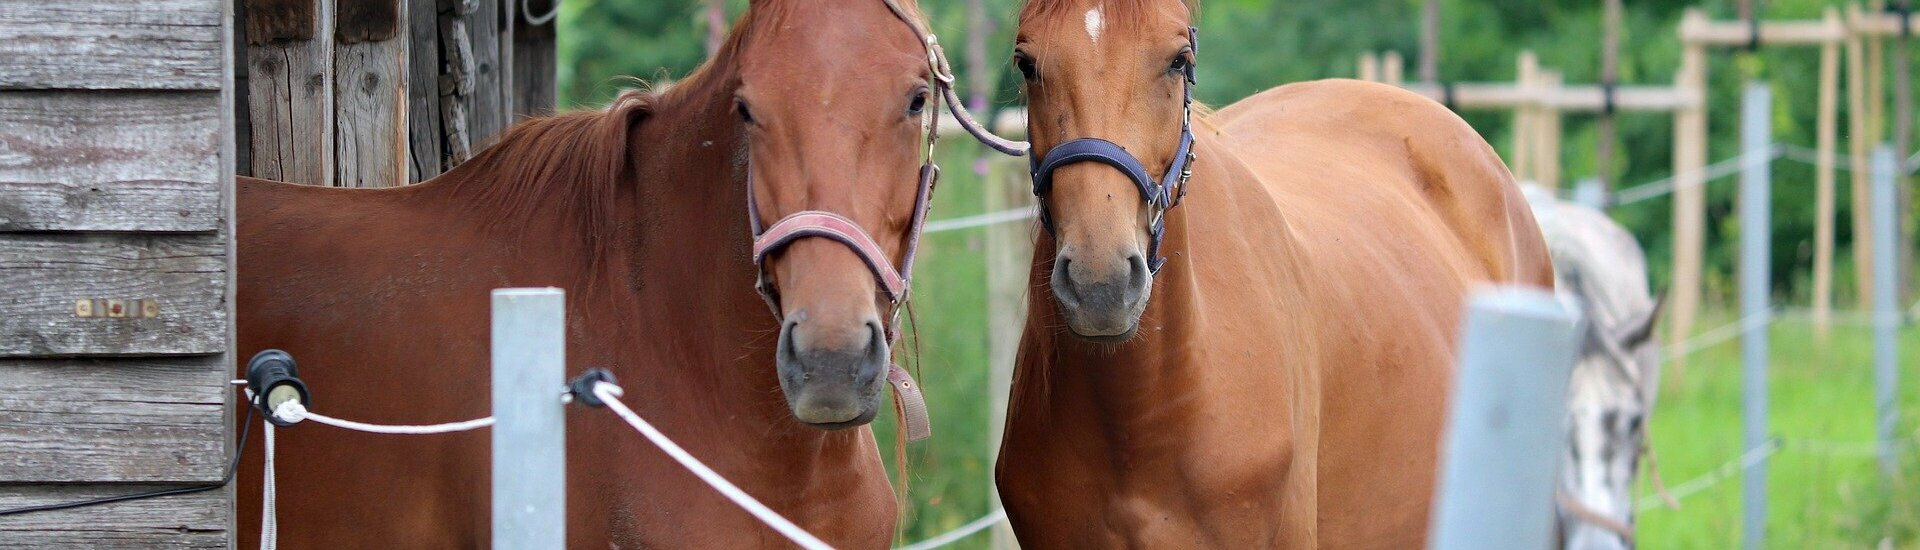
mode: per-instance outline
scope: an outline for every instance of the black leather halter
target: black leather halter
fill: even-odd
[[[1039,197],[1043,225],[1051,232],[1054,228],[1046,203],[1047,195],[1051,189],[1053,173],[1061,167],[1082,162],[1096,162],[1118,169],[1134,184],[1152,211],[1147,226],[1149,233],[1148,268],[1156,274],[1166,261],[1159,253],[1165,232],[1165,212],[1177,206],[1186,193],[1186,184],[1191,175],[1191,167],[1195,158],[1191,126],[1192,90],[1195,83],[1195,63],[1189,62],[1185,68],[1183,83],[1183,108],[1180,134],[1173,160],[1159,179],[1152,178],[1143,163],[1119,145],[1107,140],[1093,137],[1074,139],[1054,147],[1043,157],[1030,157],[1034,194]],[[1190,48],[1197,57],[1197,29],[1189,27]]]

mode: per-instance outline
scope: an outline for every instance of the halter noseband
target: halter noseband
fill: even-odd
[[[929,100],[936,103],[928,112],[925,160],[919,172],[916,196],[904,251],[897,268],[881,245],[853,220],[833,212],[810,210],[793,213],[763,228],[754,193],[751,171],[747,174],[747,215],[754,240],[752,254],[757,274],[756,288],[778,319],[784,318],[780,305],[778,289],[766,272],[767,258],[802,238],[825,238],[846,246],[866,264],[889,301],[890,311],[886,336],[889,346],[899,338],[899,315],[908,296],[914,259],[940,171],[934,160],[934,146],[938,139],[939,101],[945,100],[950,112],[965,131],[996,151],[1013,156],[1025,155],[1029,144],[999,138],[978,123],[964,108],[953,88],[954,76],[935,35],[922,28],[912,15],[893,0],[882,0],[893,14],[908,25],[927,50],[927,60],[930,72],[929,87],[936,95]],[[887,378],[895,390],[895,400],[910,441],[929,436],[924,402],[908,374],[897,365],[890,365]]]
[[[1033,181],[1033,194],[1040,199],[1042,223],[1051,233],[1054,228],[1046,203],[1052,184],[1053,173],[1062,167],[1082,162],[1096,162],[1117,169],[1134,184],[1152,211],[1147,226],[1149,233],[1148,265],[1150,272],[1157,273],[1166,261],[1158,253],[1165,236],[1165,213],[1179,204],[1186,194],[1186,184],[1191,176],[1191,166],[1195,159],[1191,126],[1192,90],[1195,83],[1195,63],[1188,63],[1184,72],[1181,130],[1173,160],[1159,179],[1152,178],[1142,162],[1119,145],[1107,140],[1093,137],[1074,139],[1054,147],[1042,158],[1032,158],[1030,168]],[[1191,50],[1197,55],[1197,28],[1189,27],[1188,31]]]

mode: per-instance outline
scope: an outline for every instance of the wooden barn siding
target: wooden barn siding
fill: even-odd
[[[0,3],[0,508],[56,503],[222,479],[232,443],[227,436],[234,398],[230,388],[231,226],[233,20],[229,0],[41,0]],[[232,490],[226,488],[194,494],[108,504],[79,509],[0,517],[0,548],[209,548],[230,546]],[[79,316],[83,300],[93,315]]]

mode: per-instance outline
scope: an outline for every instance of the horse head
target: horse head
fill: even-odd
[[[1070,0],[1036,0],[1027,4],[1020,16],[1014,62],[1022,74],[1029,107],[1029,135],[1034,145],[1035,193],[1041,197],[1044,220],[1054,242],[1051,290],[1069,329],[1078,336],[1097,341],[1125,341],[1135,333],[1150,297],[1153,279],[1162,261],[1158,248],[1165,231],[1165,216],[1182,196],[1191,157],[1191,93],[1197,44],[1189,5],[1181,2]]]
[[[913,252],[937,172],[931,160],[935,113],[947,75],[917,14],[893,0],[826,2],[755,0],[738,39],[734,109],[745,137],[749,221],[755,232],[754,258],[760,266],[760,290],[781,321],[776,354],[778,377],[794,417],[805,423],[829,430],[864,425],[875,417],[905,296]]]

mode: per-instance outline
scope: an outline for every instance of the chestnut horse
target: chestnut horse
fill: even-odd
[[[1025,547],[1419,548],[1424,545],[1463,303],[1476,284],[1509,283],[1551,288],[1553,268],[1527,204],[1497,154],[1465,122],[1435,102],[1388,86],[1351,81],[1320,81],[1277,87],[1210,114],[1195,111],[1190,93],[1200,46],[1187,4],[1146,0],[1032,0],[1020,15],[1014,61],[1023,73],[1045,230],[1036,235],[1029,314],[1018,356],[997,482],[1015,531]]]
[[[609,367],[626,387],[626,401],[693,454],[786,517],[835,546],[884,548],[894,533],[896,506],[870,427],[887,369],[891,314],[906,286],[895,265],[906,266],[931,185],[926,136],[945,81],[917,14],[888,0],[826,3],[798,0],[756,0],[711,61],[664,94],[627,92],[605,110],[522,121],[473,159],[419,186],[373,190],[312,187],[241,178],[238,199],[238,318],[241,355],[279,347],[299,358],[317,412],[377,423],[421,424],[488,415],[489,288],[557,285],[568,290],[568,370]],[[288,548],[475,548],[489,545],[489,435],[386,436],[299,425],[282,431],[277,459],[279,539]],[[568,419],[568,539],[577,548],[743,548],[788,544],[603,411],[575,410]],[[260,523],[260,461],[253,459],[239,480],[241,546],[252,546]]]

